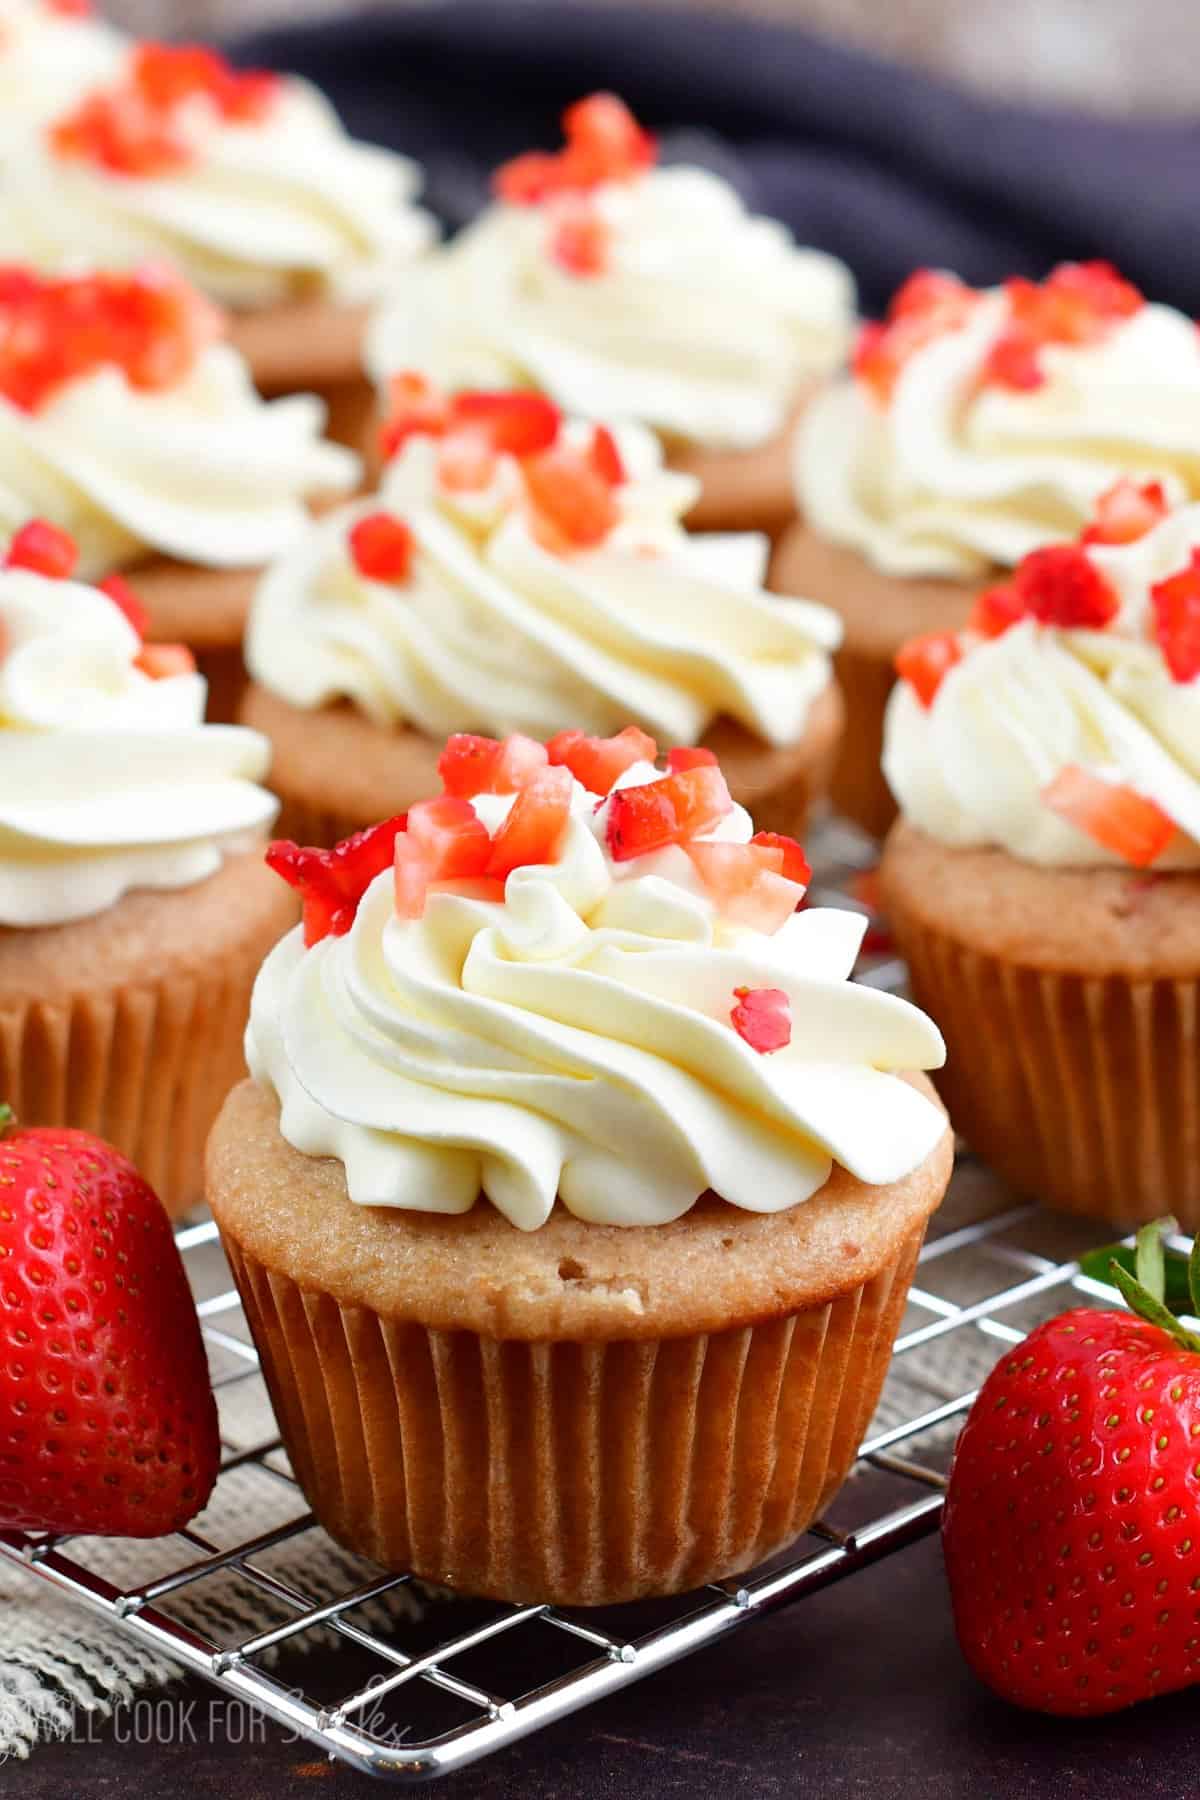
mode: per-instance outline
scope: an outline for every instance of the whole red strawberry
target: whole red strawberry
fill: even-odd
[[[1102,1714],[1200,1681],[1200,1339],[1185,1330],[1164,1306],[1160,1227],[1150,1226],[1139,1235],[1138,1281],[1114,1264],[1113,1279],[1140,1313],[1079,1309],[1047,1322],[1006,1355],[985,1383],[972,1408],[955,1453],[943,1524],[945,1556],[959,1641],[975,1672],[1005,1698],[1039,1711],[1078,1715]]]
[[[12,1129],[9,1110],[0,1106],[0,1525],[64,1533],[151,1537],[180,1528],[204,1506],[213,1486],[219,1458],[217,1420],[197,1315],[168,1220],[153,1191],[123,1156],[87,1132],[65,1129]]]

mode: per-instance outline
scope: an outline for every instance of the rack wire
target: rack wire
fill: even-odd
[[[225,1429],[228,1412],[255,1398],[270,1419],[258,1361],[211,1220],[181,1228],[176,1238],[196,1289],[227,1445],[216,1496],[250,1472],[278,1488],[286,1518],[270,1529],[223,1545],[198,1522],[160,1547],[159,1572],[132,1582],[97,1569],[87,1541],[0,1531],[0,1555],[112,1620],[112,1628],[171,1658],[339,1759],[375,1776],[406,1784],[450,1773],[902,1549],[937,1530],[952,1439],[992,1361],[1042,1319],[1081,1299],[1111,1301],[1114,1295],[1082,1274],[1078,1257],[1103,1238],[1102,1231],[1015,1201],[976,1160],[964,1154],[921,1258],[879,1413],[843,1493],[790,1551],[753,1573],[668,1602],[643,1602],[612,1612],[470,1603],[444,1595],[423,1595],[417,1619],[413,1581],[340,1556],[335,1592],[321,1592],[306,1577],[305,1543],[322,1541],[272,1427],[254,1443]],[[814,901],[864,907],[854,883],[874,854],[867,841],[835,822],[816,841]],[[239,1617],[235,1604],[196,1615],[195,1598],[217,1583],[270,1610],[274,1624],[227,1640],[210,1619]],[[893,992],[904,987],[904,969],[876,932],[858,977]],[[335,1639],[353,1649],[352,1658],[323,1655],[303,1659],[301,1685],[293,1682],[298,1660],[283,1653]],[[521,1691],[509,1692],[517,1666],[538,1671]]]

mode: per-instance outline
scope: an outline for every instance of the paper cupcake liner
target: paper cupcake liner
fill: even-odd
[[[947,1041],[947,1064],[936,1080],[957,1131],[1012,1185],[1063,1210],[1132,1225],[1172,1212],[1188,1232],[1200,1229],[1200,984],[1193,980],[1087,976],[1037,970],[964,945],[906,913],[891,896],[891,917],[916,1002],[936,1019]]]
[[[312,1508],[332,1537],[390,1569],[406,1570],[463,1591],[518,1603],[597,1604],[680,1591],[750,1568],[801,1533],[843,1482],[877,1402],[923,1234],[923,1224],[905,1234],[889,1267],[825,1305],[719,1333],[636,1341],[497,1341],[466,1331],[439,1331],[340,1304],[263,1265],[226,1236],[225,1246],[258,1347],[284,1442]]]
[[[897,807],[881,768],[885,711],[895,678],[891,660],[843,648],[835,658],[835,673],[843,693],[846,715],[845,729],[829,788],[834,809],[875,837],[883,838],[896,816]]]

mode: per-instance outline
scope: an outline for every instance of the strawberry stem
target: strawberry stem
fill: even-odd
[[[1135,1240],[1135,1274],[1131,1274],[1114,1257],[1110,1262],[1110,1277],[1129,1307],[1139,1316],[1165,1331],[1185,1349],[1200,1354],[1200,1336],[1188,1330],[1165,1305],[1165,1261],[1163,1238],[1166,1233],[1177,1229],[1175,1220],[1169,1217],[1149,1223],[1140,1229]],[[1200,1313],[1200,1259],[1194,1246],[1189,1265],[1189,1277],[1194,1311]]]
[[[1165,1298],[1165,1259],[1163,1238],[1166,1233],[1177,1229],[1177,1223],[1171,1216],[1144,1224],[1135,1235],[1135,1263],[1136,1279],[1158,1303],[1163,1303]]]

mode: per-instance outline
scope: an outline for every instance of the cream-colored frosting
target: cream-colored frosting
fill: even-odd
[[[940,1066],[945,1048],[934,1024],[907,1002],[848,980],[864,931],[861,916],[828,909],[802,910],[771,936],[723,921],[681,848],[614,864],[605,848],[606,809],[577,785],[571,819],[554,864],[514,870],[500,903],[449,891],[431,893],[420,921],[395,917],[390,873],[369,888],[350,933],[306,949],[297,930],[270,954],[257,981],[246,1042],[249,1068],[280,1097],[282,1134],[298,1151],[340,1158],[355,1202],[426,1211],[465,1213],[481,1192],[521,1230],[544,1224],[557,1197],[577,1216],[600,1223],[650,1226],[679,1217],[709,1188],[746,1211],[773,1212],[802,1202],[822,1187],[836,1160],[867,1183],[891,1183],[922,1163],[946,1129],[939,1110],[894,1072]],[[793,1036],[787,1048],[762,1056],[741,1039],[730,1022],[735,987],[780,987],[790,998]],[[512,800],[486,795],[474,804],[493,831]],[[714,836],[745,842],[753,828],[737,808]],[[644,763],[627,772],[619,787],[654,778]]]
[[[0,158],[4,157],[82,96],[89,88],[110,78],[119,66],[127,41],[118,30],[95,18],[70,16],[39,0],[0,0]]]
[[[18,570],[0,571],[0,926],[33,927],[57,924],[102,912],[130,889],[186,887],[216,871],[225,853],[250,846],[266,833],[278,804],[260,785],[269,762],[269,745],[258,733],[235,727],[203,725],[205,682],[195,674],[153,680],[134,665],[140,642],[116,605],[95,589]]]
[[[533,385],[566,409],[592,418],[636,418],[672,438],[712,447],[751,448],[778,431],[804,378],[837,368],[848,346],[854,307],[853,281],[842,264],[820,252],[797,248],[780,223],[750,215],[727,182],[696,167],[667,167],[602,187],[588,198],[612,231],[610,266],[603,275],[575,276],[549,254],[564,202],[529,207],[496,202],[452,243],[399,280],[372,322],[367,347],[368,370],[379,384],[400,368],[418,368],[447,389]]]
[[[1015,566],[1027,552],[1048,542],[1073,536],[1090,516],[1097,498],[1120,474],[1159,478],[1176,503],[1200,493],[1200,344],[1194,323],[1169,307],[1147,304],[1091,345],[1047,345],[1038,353],[1044,384],[1026,391],[978,381],[984,357],[1009,320],[1009,300],[1002,291],[985,294],[960,326],[935,337],[906,360],[886,408],[855,377],[841,379],[809,406],[798,433],[795,466],[799,506],[815,532],[863,553],[879,570],[899,576],[975,577],[992,565]]]
[[[995,845],[1024,860],[1049,866],[1122,865],[1120,858],[1052,810],[1042,792],[1069,765],[1131,788],[1153,801],[1176,823],[1178,833],[1155,867],[1200,866],[1200,680],[1175,682],[1152,635],[1149,588],[1188,565],[1200,538],[1200,505],[1191,505],[1167,517],[1148,535],[1127,546],[1089,546],[1088,555],[1120,598],[1120,615],[1104,631],[1051,628],[1028,619],[995,639],[974,644],[944,678],[928,710],[904,681],[893,691],[886,720],[883,768],[904,815],[929,835],[953,847]]]
[[[35,414],[23,411],[0,396],[0,536],[6,536],[32,516],[48,518],[73,535],[81,550],[81,574],[96,576],[155,552],[208,567],[252,567],[267,561],[297,537],[308,521],[306,498],[349,491],[361,468],[354,453],[321,439],[325,406],[312,395],[265,402],[257,394],[244,361],[229,345],[205,349],[183,381],[160,391],[137,390],[114,365],[62,385]]]
[[[245,652],[252,675],[297,707],[314,708],[346,696],[382,726],[408,722],[437,739],[462,728],[545,737],[570,726],[607,736],[634,718],[666,743],[695,743],[718,714],[733,717],[770,744],[797,741],[813,700],[831,680],[829,653],[841,638],[837,616],[824,607],[763,592],[767,541],[754,534],[688,536],[677,521],[694,497],[695,483],[663,469],[657,440],[640,427],[615,432],[629,479],[615,490],[621,520],[600,546],[560,556],[543,548],[529,529],[517,463],[503,457],[486,492],[450,493],[437,481],[437,440],[412,436],[385,476],[382,493],[321,520],[264,575],[252,609]],[[381,505],[403,518],[416,536],[411,578],[399,585],[364,578],[349,555],[348,528]],[[567,440],[587,438],[589,427],[567,425]]]
[[[154,177],[126,176],[56,152],[43,134],[10,158],[0,199],[0,260],[26,262],[48,270],[83,261],[103,267],[122,267],[150,260],[173,262],[201,290],[231,307],[258,307],[319,294],[349,302],[373,298],[414,257],[424,252],[435,234],[431,218],[412,203],[420,181],[415,165],[393,152],[350,139],[325,97],[308,84],[288,77],[266,119],[248,124],[222,122],[202,103],[189,121],[194,160],[177,171]]]

